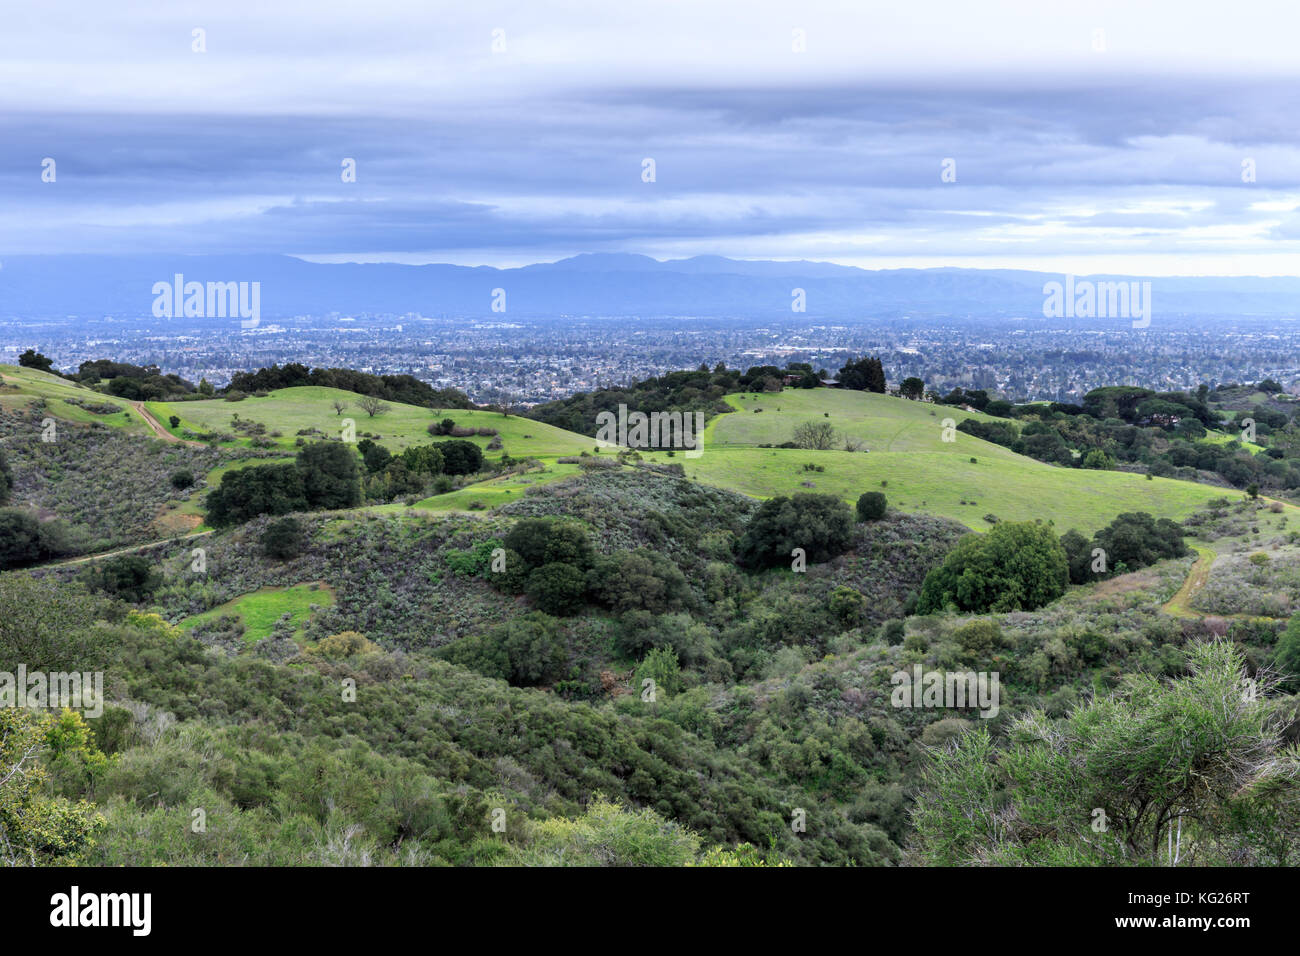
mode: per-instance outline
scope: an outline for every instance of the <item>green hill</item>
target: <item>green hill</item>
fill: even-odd
[[[1208,499],[1236,493],[1201,484],[1112,471],[1078,470],[1047,465],[959,431],[947,432],[952,441],[943,441],[945,418],[992,420],[987,415],[865,392],[820,389],[796,390],[761,396],[738,394],[726,397],[736,411],[716,417],[705,430],[704,453],[696,459],[657,453],[647,456],[651,460],[681,462],[689,477],[761,498],[804,491],[831,493],[852,501],[865,491],[884,491],[892,508],[945,516],[976,529],[988,529],[987,514],[1002,520],[1051,520],[1060,531],[1073,527],[1090,532],[1101,528],[1119,513],[1138,510],[1178,520],[1205,506]],[[757,447],[791,441],[795,428],[805,422],[829,422],[841,435],[862,441],[862,451],[785,449]],[[823,467],[824,471],[805,471],[806,463]]]
[[[715,417],[705,431],[705,452],[698,460],[660,452],[644,456],[653,461],[681,463],[691,479],[760,498],[805,491],[832,493],[851,502],[868,490],[882,490],[894,509],[947,517],[976,530],[988,529],[990,520],[1051,520],[1059,530],[1095,531],[1126,510],[1180,519],[1231,491],[1191,482],[1118,472],[1061,468],[1018,455],[1001,446],[944,427],[944,419],[993,421],[987,415],[865,392],[821,389],[726,396],[733,412]],[[579,469],[557,459],[594,451],[596,440],[530,419],[481,410],[429,409],[390,401],[388,409],[371,418],[360,406],[361,396],[337,389],[311,386],[287,388],[233,402],[219,398],[196,401],[146,403],[144,407],[177,439],[203,439],[230,451],[255,447],[291,455],[299,443],[339,435],[346,418],[354,422],[358,439],[370,436],[394,451],[444,438],[428,434],[429,423],[449,418],[462,428],[495,429],[503,447],[488,451],[493,436],[470,435],[489,460],[535,458],[543,464],[541,471],[500,477],[421,501],[416,507],[430,511],[474,511],[515,502],[531,488],[569,476]],[[97,421],[131,434],[150,435],[148,425],[127,402],[31,369],[3,367],[0,407],[26,406],[39,399],[53,416],[75,422]],[[759,447],[791,441],[795,428],[804,422],[829,423],[838,433],[837,451]],[[200,510],[197,494],[181,504],[187,514]],[[860,443],[860,451],[842,451],[845,437]],[[336,400],[347,405],[341,414],[333,407]],[[216,471],[207,476],[209,486],[220,477]],[[404,505],[376,506],[396,510]]]
[[[544,460],[592,449],[594,442],[576,434],[528,419],[488,411],[453,409],[436,410],[388,401],[389,410],[370,418],[359,406],[361,395],[333,388],[306,386],[276,390],[263,397],[252,396],[236,402],[219,399],[168,403],[151,401],[146,407],[165,424],[173,414],[181,419],[179,426],[169,429],[180,438],[187,430],[196,433],[215,433],[231,436],[223,445],[251,445],[252,438],[240,434],[232,424],[234,417],[266,426],[266,438],[286,449],[292,449],[300,433],[314,428],[319,434],[305,434],[307,440],[339,435],[345,419],[354,420],[358,439],[368,433],[395,453],[411,446],[445,438],[430,436],[426,428],[433,422],[451,418],[460,427],[496,429],[508,454],[513,458],[534,457]],[[491,436],[475,436],[467,439],[486,449]],[[348,405],[340,415],[332,405],[337,400]],[[491,452],[488,457],[500,457],[500,452]]]
[[[85,424],[94,422],[145,436],[151,432],[145,421],[127,400],[98,392],[90,388],[35,369],[0,364],[0,408],[11,411],[30,408],[34,403],[44,402],[44,411],[56,418]],[[116,407],[116,411],[109,411],[108,406]]]

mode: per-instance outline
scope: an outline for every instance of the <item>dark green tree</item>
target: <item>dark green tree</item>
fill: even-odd
[[[737,559],[742,566],[755,569],[791,564],[793,549],[802,548],[809,563],[825,561],[848,550],[852,543],[853,513],[845,503],[833,495],[806,493],[797,493],[791,497],[779,496],[763,503],[750,519],[736,546]]]
[[[322,510],[354,507],[361,502],[360,481],[356,455],[351,447],[343,443],[323,441],[307,444],[297,453],[296,464],[302,476],[303,492],[309,508]]]
[[[47,372],[52,372],[52,360],[33,349],[29,348],[19,356],[18,363],[20,367],[31,368]]]
[[[293,464],[252,466],[228,472],[222,476],[221,484],[207,495],[208,522],[217,528],[242,523],[262,514],[280,515],[308,509],[301,470]]]
[[[24,566],[40,560],[46,556],[41,533],[41,523],[35,513],[26,509],[14,508],[0,509],[0,569],[5,569]]]
[[[1182,530],[1178,524],[1166,518],[1157,519],[1145,512],[1121,513],[1108,525],[1096,533],[1094,544],[1105,552],[1107,572],[1113,574],[1148,566],[1160,560],[1182,556],[1187,553]]]
[[[269,557],[280,560],[289,560],[300,555],[306,543],[306,530],[301,521],[294,516],[286,516],[270,522],[261,535],[260,542],[264,553]]]
[[[476,473],[482,469],[483,461],[483,451],[474,443],[460,440],[437,443],[435,447],[441,452],[443,459],[442,471],[450,475],[466,475]]]
[[[536,568],[529,574],[525,592],[538,608],[547,613],[558,616],[565,616],[575,613],[582,608],[586,589],[586,577],[583,571],[571,564],[560,562],[552,562]]]
[[[142,603],[148,600],[162,583],[163,575],[155,563],[140,555],[119,555],[106,560],[91,570],[90,577],[94,587],[130,603]]]
[[[862,494],[857,501],[856,506],[857,517],[860,522],[875,521],[884,517],[887,509],[887,499],[883,493],[874,491]]]
[[[951,607],[961,612],[981,613],[1036,609],[1064,594],[1069,578],[1068,557],[1050,527],[1032,522],[1001,522],[985,533],[965,535],[940,566],[930,571],[923,583],[917,607],[917,613],[928,614]]]
[[[570,519],[548,518],[529,518],[518,521],[504,539],[504,548],[517,554],[529,570],[554,562],[562,562],[584,570],[590,568],[594,559],[594,552],[586,530],[578,523]]]
[[[1078,585],[1084,584],[1097,578],[1091,569],[1093,560],[1091,552],[1093,548],[1092,541],[1073,528],[1060,537],[1060,542],[1067,555],[1070,583]]]
[[[886,379],[881,361],[875,357],[865,357],[855,361],[851,360],[840,370],[839,379],[842,387],[857,390],[863,390],[883,394],[886,390]]]

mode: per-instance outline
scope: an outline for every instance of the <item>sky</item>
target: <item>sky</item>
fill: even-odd
[[[286,253],[324,261],[444,262],[512,266],[588,252],[636,252],[662,259],[699,255],[831,261],[868,268],[955,266],[1164,275],[1300,275],[1300,2],[1039,1],[1035,2],[712,2],[332,2],[8,2],[0,19],[0,255],[76,253]],[[342,181],[347,159],[355,160],[356,182]]]

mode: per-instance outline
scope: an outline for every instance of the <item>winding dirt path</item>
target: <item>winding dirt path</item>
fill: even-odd
[[[179,438],[166,429],[144,406],[143,402],[130,402],[131,406],[143,419],[157,437],[167,442],[187,445],[191,447],[207,447],[202,442],[185,440]]]

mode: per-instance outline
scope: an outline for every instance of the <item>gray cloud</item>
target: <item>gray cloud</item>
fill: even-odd
[[[1117,4],[1055,21],[996,4],[975,21],[961,5],[946,5],[934,31],[903,14],[759,3],[747,19],[728,20],[729,4],[705,4],[634,18],[582,3],[439,13],[386,4],[313,8],[311,17],[239,5],[192,4],[163,12],[137,4],[115,19],[89,5],[68,4],[61,18],[29,16],[0,38],[0,254],[121,251],[256,252],[511,262],[596,251],[822,258],[883,265],[956,262],[1035,267],[1066,257],[1129,257],[1193,263],[1193,271],[1242,271],[1242,257],[1271,265],[1297,253],[1294,206],[1300,205],[1300,86],[1281,36],[1296,14],[1278,4],[1274,21],[1198,23],[1197,4],[1163,7],[1179,28]],[[809,54],[789,51],[791,24],[808,26]],[[191,24],[207,28],[207,54],[189,51]],[[1105,26],[1108,51],[1097,55],[1088,46],[1093,26]],[[340,182],[342,158],[357,159],[359,182]],[[58,182],[40,182],[40,161],[57,160]],[[506,29],[507,53],[491,54],[491,30]],[[940,182],[940,163],[956,160],[957,182]],[[657,182],[640,181],[645,156],[657,163]],[[1242,160],[1255,162],[1257,183],[1242,183]],[[1258,56],[1237,55],[1248,38]]]

